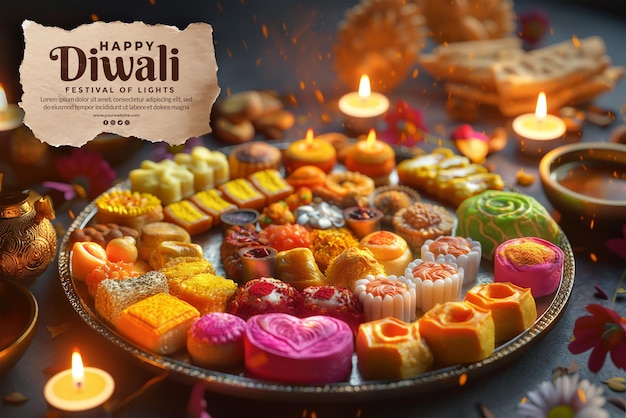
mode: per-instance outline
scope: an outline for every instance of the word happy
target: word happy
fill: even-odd
[[[164,81],[168,80],[179,81],[179,67],[178,48],[169,48],[165,45],[154,46],[154,42],[131,41],[117,42],[100,41],[99,48],[91,48],[87,53],[77,46],[57,46],[50,51],[49,58],[53,61],[59,61],[60,67],[60,77],[62,81],[73,81],[81,79],[87,73],[91,81],[98,81],[102,75],[107,81],[119,80],[126,81],[132,78],[138,81],[153,81],[157,80]],[[156,57],[143,55],[133,56],[129,51],[141,54],[144,50],[157,53]],[[116,52],[124,52],[122,56],[109,56]],[[105,56],[98,56],[101,51],[109,53]]]

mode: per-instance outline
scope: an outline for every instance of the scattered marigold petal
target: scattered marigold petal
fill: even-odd
[[[626,379],[623,377],[619,377],[615,376],[617,377],[612,377],[604,381],[611,390],[618,392],[622,392],[626,391]]]
[[[11,405],[21,405],[27,402],[28,401],[28,397],[19,392],[12,392],[6,395],[5,395],[3,399],[3,403]]]
[[[528,173],[523,170],[523,168],[520,168],[516,174],[516,183],[522,186],[529,186],[533,184],[535,180],[535,176],[531,173]]]
[[[467,377],[468,378],[466,373],[464,373],[459,376],[459,386],[464,386],[467,381]]]
[[[51,335],[51,338],[54,338],[62,334],[70,329],[71,325],[69,322],[64,322],[58,325],[48,325],[47,328]]]

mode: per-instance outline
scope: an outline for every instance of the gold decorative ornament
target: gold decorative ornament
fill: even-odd
[[[57,246],[57,234],[51,222],[56,216],[49,199],[27,191],[15,192],[0,192],[0,277],[14,280],[24,285],[29,286],[46,270],[55,257]]]
[[[415,63],[420,52],[424,47],[427,34],[425,20],[417,4],[404,0],[362,0],[359,4],[346,11],[344,20],[339,25],[338,42],[334,47],[335,59],[334,66],[339,79],[352,89],[357,90],[361,75],[365,74],[369,76],[372,90],[383,92],[392,90],[403,81]]]

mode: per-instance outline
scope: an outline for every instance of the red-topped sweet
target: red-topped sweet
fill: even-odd
[[[317,315],[325,315],[340,319],[346,322],[350,327],[355,335],[358,331],[358,327],[365,319],[363,310],[361,304],[351,290],[334,286],[309,286],[302,291],[303,301],[300,316],[305,317]]]
[[[296,315],[301,304],[302,296],[300,292],[289,284],[275,278],[263,277],[248,281],[244,286],[239,288],[230,302],[227,308],[227,312],[234,314],[244,319],[247,319],[257,314],[272,313],[278,312]]]

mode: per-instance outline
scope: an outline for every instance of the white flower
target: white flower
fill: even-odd
[[[609,414],[603,407],[606,401],[602,395],[604,390],[586,380],[579,381],[579,375],[569,376],[565,375],[557,378],[555,382],[546,381],[540,384],[537,390],[529,392],[518,406],[518,414],[525,418],[608,418]]]

